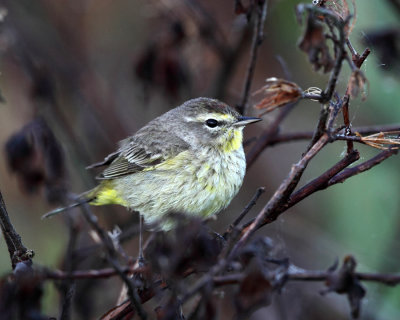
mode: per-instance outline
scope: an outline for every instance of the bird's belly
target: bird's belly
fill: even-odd
[[[239,154],[235,154],[231,156],[227,156],[223,161],[215,156],[215,160],[209,158],[209,163],[200,167],[196,173],[194,183],[197,196],[192,207],[187,207],[187,212],[206,218],[218,212],[227,207],[240,188],[242,184],[245,171],[245,159]]]
[[[181,163],[167,167],[161,167],[149,171],[123,177],[119,179],[116,187],[130,208],[141,213],[147,223],[152,224],[163,218],[170,213],[180,213],[203,218],[209,217],[226,207],[239,190],[244,177],[246,164],[243,149],[241,148],[222,158],[211,154],[204,154],[203,158],[199,158],[194,162],[192,157],[187,163]],[[162,224],[163,229],[168,229],[168,225]]]

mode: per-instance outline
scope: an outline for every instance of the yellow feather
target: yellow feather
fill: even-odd
[[[124,206],[128,206],[127,202],[118,194],[117,190],[113,188],[111,183],[103,183],[95,193],[96,198],[89,204],[94,205],[100,205],[115,204]]]
[[[242,146],[242,142],[243,136],[242,130],[238,129],[234,130],[233,129],[233,135],[232,132],[230,134],[230,140],[229,138],[223,146],[224,148],[224,152],[228,153],[234,151],[238,149]]]

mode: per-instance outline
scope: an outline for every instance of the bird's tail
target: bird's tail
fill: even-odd
[[[67,206],[58,208],[49,212],[48,212],[41,217],[41,219],[46,219],[63,212],[87,203],[89,203],[96,199],[95,192],[96,194],[96,187],[95,189],[88,191],[78,195],[72,195],[70,198],[72,199],[72,203]]]

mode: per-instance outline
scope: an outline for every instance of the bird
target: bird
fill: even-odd
[[[119,148],[101,161],[87,168],[107,167],[97,177],[99,184],[92,189],[79,195],[71,205],[51,211],[42,217],[48,217],[70,208],[86,203],[94,206],[112,204],[121,205],[139,213],[146,225],[164,231],[170,231],[176,224],[173,213],[179,213],[189,217],[195,217],[205,220],[214,216],[228,206],[242,185],[246,170],[246,162],[243,146],[243,130],[246,125],[260,121],[260,118],[243,116],[225,103],[215,99],[202,97],[189,100],[154,119],[131,136],[119,142]]]

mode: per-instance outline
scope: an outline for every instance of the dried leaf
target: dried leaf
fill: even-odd
[[[113,320],[117,319],[126,320],[133,319],[133,318],[135,314],[134,310],[135,311],[132,307],[129,300],[109,310],[104,314],[100,317],[100,320]]]
[[[66,172],[63,153],[62,149],[51,130],[42,118],[37,118],[25,126],[18,132],[9,138],[6,144],[5,149],[8,165],[11,171],[15,173],[24,191],[29,192],[35,192],[40,188],[44,186],[47,198],[50,203],[55,202],[61,202],[65,199],[66,191],[65,178]]]
[[[171,98],[176,99],[178,98],[182,88],[189,85],[189,80],[187,76],[187,69],[182,58],[182,45],[186,37],[185,29],[181,22],[177,21],[171,25],[167,32],[162,32],[156,41],[152,40],[138,57],[134,64],[134,70],[136,77],[142,81],[146,88],[156,87],[164,91],[165,94]]]
[[[334,61],[329,53],[329,49],[326,43],[326,37],[324,33],[324,29],[322,24],[318,22],[316,16],[310,13],[308,17],[306,30],[304,35],[299,45],[300,49],[308,54],[309,60],[312,65],[316,71],[322,68],[324,73],[331,71],[334,65]]]
[[[343,264],[339,271],[331,273],[327,279],[326,284],[328,286],[328,290],[323,293],[335,291],[340,294],[347,294],[347,295],[351,309],[351,313],[353,318],[358,318],[360,313],[361,302],[366,292],[358,279],[355,274],[356,262],[353,256],[347,256],[344,260]]]
[[[177,220],[178,224],[174,232],[164,233],[158,233],[148,248],[148,254],[150,266],[156,272],[160,273],[164,279],[181,278],[182,273],[190,269],[201,270],[208,270],[210,266],[216,263],[218,255],[221,249],[220,244],[216,238],[211,236],[200,220],[194,219],[184,219],[185,217],[177,214],[176,218],[180,217],[181,220]]]
[[[390,131],[386,132],[382,132],[363,137],[358,132],[354,133],[360,138],[362,142],[372,147],[383,150],[394,149],[399,149],[400,147],[400,141],[399,134],[400,136],[400,131]]]
[[[350,12],[348,4],[346,0],[325,0],[321,6],[322,6],[330,10],[335,13],[343,20],[345,20],[350,14]]]
[[[347,0],[324,0],[326,1],[322,1],[317,5],[326,8],[330,10],[336,14],[342,21],[347,21],[351,15],[352,15],[353,15],[353,20],[351,25],[345,25],[345,32],[348,37],[351,33],[354,27],[356,20],[356,7],[355,2],[354,0],[350,1],[352,2],[353,10],[353,14],[350,11],[349,5]]]
[[[296,84],[292,82],[283,79],[273,78],[268,78],[266,81],[266,85],[256,92],[255,94],[262,93],[265,97],[259,102],[255,105],[255,108],[264,110],[263,114],[273,111],[277,108],[292,102],[296,102],[300,99],[302,95],[302,91],[300,87]]]
[[[44,320],[49,318],[41,313],[41,302],[43,291],[42,283],[43,279],[35,273],[30,265],[20,261],[16,266],[12,275],[8,275],[0,279],[0,319],[31,319]]]
[[[156,318],[158,320],[184,320],[184,317],[181,311],[181,305],[176,296],[177,295],[171,295],[171,296],[168,302],[165,306],[159,306],[155,308]]]
[[[359,95],[360,90],[362,93],[362,99],[365,100],[366,98],[366,92],[365,88],[367,83],[368,83],[366,78],[364,74],[361,70],[357,69],[353,71],[350,77],[349,86],[350,96],[353,98]]]
[[[236,296],[235,300],[235,304],[239,314],[248,314],[253,311],[257,308],[270,304],[273,290],[273,287],[271,283],[259,269],[257,269],[252,271],[244,278],[240,284],[239,291]]]

